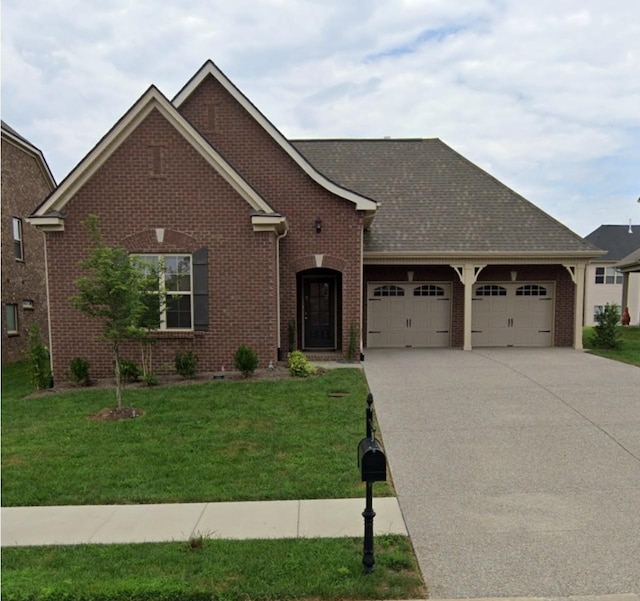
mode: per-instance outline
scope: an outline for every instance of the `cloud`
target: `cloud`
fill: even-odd
[[[70,0],[34,0],[28,4],[10,0],[3,3],[2,70],[3,119],[40,147],[60,180],[153,82],[171,98],[207,58],[211,58],[285,135],[292,137],[438,137],[583,235],[604,222],[640,221],[640,119],[640,4],[633,2],[607,4],[597,0],[540,0],[534,4],[513,0],[469,0],[461,4],[443,0],[391,0],[387,2],[324,0],[251,0],[198,2],[190,0],[160,6],[149,0],[97,0],[89,4]]]

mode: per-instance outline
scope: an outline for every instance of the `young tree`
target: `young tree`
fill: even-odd
[[[594,329],[594,333],[592,341],[594,348],[609,349],[619,349],[621,345],[620,334],[617,329],[617,325],[620,321],[621,316],[619,308],[616,304],[608,304],[608,302],[596,318],[597,324]]]
[[[82,223],[88,228],[93,245],[90,249],[88,258],[81,261],[80,266],[89,273],[74,282],[80,293],[71,297],[73,305],[87,315],[97,318],[102,322],[102,337],[110,342],[114,358],[117,408],[122,409],[122,393],[123,385],[120,366],[120,346],[123,341],[139,338],[144,334],[142,326],[144,318],[148,310],[148,295],[153,275],[141,268],[138,260],[130,256],[125,249],[107,246],[103,242],[96,215],[91,215]]]

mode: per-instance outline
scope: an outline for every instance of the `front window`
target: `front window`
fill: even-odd
[[[612,267],[596,267],[595,272],[595,284],[623,284],[623,274],[614,268]]]
[[[192,259],[191,255],[138,255],[146,275],[152,275],[149,300],[149,317],[147,321],[152,324],[154,320],[160,330],[193,329],[193,310]]]
[[[14,253],[16,260],[24,261],[23,242],[23,238],[22,221],[20,218],[14,217],[12,221],[13,234],[14,248]]]

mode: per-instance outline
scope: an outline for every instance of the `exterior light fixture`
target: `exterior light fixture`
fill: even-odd
[[[319,234],[322,230],[322,220],[319,218],[317,218],[315,222],[315,226],[316,232],[317,233]]]

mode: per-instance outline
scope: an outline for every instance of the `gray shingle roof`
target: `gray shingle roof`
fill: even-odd
[[[437,139],[379,139],[375,140],[299,140],[291,142],[317,170],[340,185],[381,202],[373,224],[365,234],[365,252],[473,252],[568,252],[589,252],[594,248],[566,227]]]
[[[619,261],[634,251],[640,248],[640,225],[631,225],[631,233],[629,233],[630,225],[602,225],[584,238],[593,245],[609,252],[597,260],[604,261]]]

